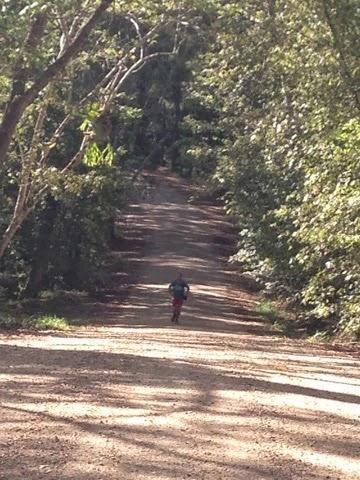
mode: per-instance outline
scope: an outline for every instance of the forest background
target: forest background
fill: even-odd
[[[227,212],[234,220],[238,233],[238,252],[231,258],[273,298],[281,299],[297,315],[297,321],[309,332],[324,331],[353,338],[360,338],[360,60],[360,9],[357,0],[246,0],[112,1],[61,0],[43,1],[2,0],[0,7],[0,123],[0,295],[4,304],[41,296],[45,293],[73,290],[93,292],[101,286],[113,238],[122,234],[113,221],[134,193],[141,170],[166,165],[223,201]]]

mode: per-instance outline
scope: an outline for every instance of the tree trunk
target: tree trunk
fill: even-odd
[[[36,16],[31,26],[22,51],[17,59],[13,69],[13,73],[12,86],[8,106],[15,97],[24,94],[26,82],[29,78],[30,72],[30,66],[28,60],[32,52],[37,48],[40,43],[44,33],[48,18],[46,13],[38,13]]]
[[[20,227],[22,224],[24,219],[24,215],[18,215],[18,216],[12,219],[3,236],[0,242],[0,259],[2,258],[7,248],[11,242],[17,231]]]
[[[69,264],[66,272],[64,275],[64,279],[67,287],[72,290],[81,288],[83,280],[82,276],[81,267],[81,234],[78,234],[73,240],[72,242],[70,254],[69,256],[71,260]],[[88,280],[91,281],[91,280],[88,276]]]

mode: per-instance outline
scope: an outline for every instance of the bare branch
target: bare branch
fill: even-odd
[[[139,42],[140,54],[140,58],[143,58],[144,56],[144,39],[141,33],[140,27],[138,22],[133,14],[128,14],[127,17],[132,24],[134,25],[137,35]]]
[[[43,150],[41,157],[41,164],[44,165],[47,161],[51,153],[56,146],[64,131],[66,127],[73,118],[72,114],[69,112],[58,126],[50,139]],[[116,71],[116,67],[113,67],[95,87],[79,102],[73,106],[72,111],[78,111],[82,109],[100,90],[111,78],[111,77]]]
[[[69,46],[60,57],[55,60],[52,64],[47,67],[37,80],[22,94],[16,97],[9,103],[8,108],[4,115],[0,129],[0,164],[4,163],[14,133],[20,120],[26,109],[37,97],[42,90],[55,78],[57,74],[63,70],[77,53],[82,50],[85,41],[103,13],[109,7],[113,0],[102,0],[92,15],[80,30],[73,42]]]
[[[139,71],[151,60],[164,56],[170,57],[177,54],[181,43],[179,41],[180,27],[177,22],[173,51],[161,52],[156,52],[146,55],[145,51],[146,43],[166,24],[163,20],[142,36],[139,25],[134,19],[137,31],[138,43],[129,47],[121,56],[110,70],[94,88],[81,100],[73,107],[72,111],[81,109],[98,93],[102,90],[103,98],[101,109],[101,114],[105,113],[110,106],[112,101],[128,78]],[[0,243],[0,258],[4,253],[11,240],[24,221],[36,207],[51,186],[46,181],[42,186],[37,182],[31,181],[32,167],[37,157],[47,106],[46,101],[39,112],[33,135],[33,139],[28,154],[23,156],[23,166],[22,177],[17,200],[12,219]],[[26,107],[29,103],[29,98],[36,99],[35,90],[38,89],[37,94],[43,89],[42,85],[49,84],[62,65],[67,65],[63,57],[70,59],[83,46],[78,37],[83,34],[85,26],[89,30],[89,20],[78,35],[59,57],[30,88],[25,94],[26,100],[22,99],[22,103],[14,106],[17,117],[17,121],[9,126],[14,130]],[[39,163],[43,167],[46,163],[50,154],[62,136],[66,127],[73,117],[72,112],[69,112],[55,130],[50,140],[43,149]],[[80,164],[92,139],[91,132],[85,132],[79,150],[59,173],[63,175]],[[129,66],[126,65],[133,49],[140,46],[139,58]],[[101,4],[103,11],[110,4],[111,0],[103,0]],[[0,163],[6,154],[7,148],[2,150],[0,145]],[[4,122],[0,131],[0,144],[2,134],[4,137]],[[94,14],[91,18],[95,21]],[[12,133],[8,140],[11,140]]]
[[[62,33],[59,44],[60,45],[59,52],[57,58],[59,58],[64,52],[71,42],[69,35],[68,28],[62,15],[61,14],[58,18],[58,22]]]
[[[86,133],[83,138],[81,145],[78,151],[71,160],[61,171],[62,174],[66,173],[69,170],[79,165],[85,156],[86,150],[90,142],[91,138],[91,134],[87,133]]]
[[[167,51],[169,52],[156,52],[152,54],[150,54],[141,59],[140,59],[134,64],[128,70],[125,74],[120,80],[116,86],[115,90],[117,92],[129,76],[134,74],[138,72],[151,60],[155,58],[162,57],[169,57],[174,56],[177,54],[172,51]]]
[[[19,149],[19,151],[22,163],[25,159],[25,150],[21,140],[20,139],[18,135],[16,135],[16,143]]]

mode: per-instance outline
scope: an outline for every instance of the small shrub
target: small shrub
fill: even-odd
[[[28,326],[35,329],[40,330],[58,330],[63,331],[69,329],[69,325],[67,321],[63,318],[51,315],[46,315],[39,317],[30,319]]]
[[[2,313],[0,316],[0,329],[13,330],[25,329],[46,330],[55,330],[64,331],[70,329],[69,324],[64,318],[58,317],[54,315],[45,315],[37,317],[33,317],[15,316],[11,314],[7,313]]]
[[[360,341],[360,308],[358,305],[355,313],[355,307],[354,310],[355,316],[351,319],[343,319],[339,324],[338,330],[337,332],[340,336],[344,338],[348,338],[356,341]]]
[[[275,304],[269,301],[265,300],[260,303],[254,307],[253,312],[269,320],[273,323],[275,323],[278,319],[280,315],[279,311],[276,305]]]

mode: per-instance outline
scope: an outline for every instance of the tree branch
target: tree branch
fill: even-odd
[[[36,99],[38,95],[69,63],[75,55],[81,51],[88,36],[99,20],[104,11],[109,7],[113,0],[102,0],[100,4],[89,19],[83,26],[74,40],[65,50],[63,54],[55,60],[23,94],[14,98],[9,104],[0,127],[0,165],[5,161],[11,142],[13,136],[19,122],[27,107]]]
[[[24,94],[25,86],[29,73],[29,66],[26,60],[26,56],[39,45],[43,36],[48,17],[46,13],[39,13],[35,18],[31,26],[27,37],[25,41],[23,49],[15,63],[13,70],[13,75],[12,86],[9,101],[6,111],[13,100],[16,96]]]
[[[24,221],[33,211],[50,188],[49,184],[45,181],[43,185],[29,184],[32,164],[36,157],[37,151],[37,146],[40,142],[40,136],[46,112],[46,106],[42,105],[34,131],[32,145],[29,152],[29,156],[23,164],[22,180],[19,189],[16,207],[11,221],[0,243],[0,259],[12,239]],[[158,30],[164,23],[160,22],[139,40],[141,46],[140,57],[129,67],[124,66],[134,46],[121,56],[116,64],[92,90],[73,108],[80,109],[104,86],[104,95],[101,108],[101,113],[105,113],[114,97],[126,80],[133,74],[139,71],[146,63],[155,58],[163,56],[174,56],[177,52],[176,48],[168,52],[157,52],[144,56],[144,48],[147,40],[153,37]],[[53,148],[56,146],[64,131],[66,126],[73,117],[69,112],[58,126],[42,153],[39,164],[45,165]],[[80,148],[74,156],[59,173],[64,174],[78,166],[84,157],[89,144],[92,138],[91,134],[88,132],[84,134]],[[55,61],[53,66],[67,54],[69,57],[69,52],[77,41],[78,36],[59,59]],[[110,0],[101,3],[111,4]],[[1,162],[1,147],[0,149],[0,164]],[[81,49],[80,45],[75,48]],[[33,89],[34,85],[28,91]],[[37,188],[37,192],[33,190]]]

